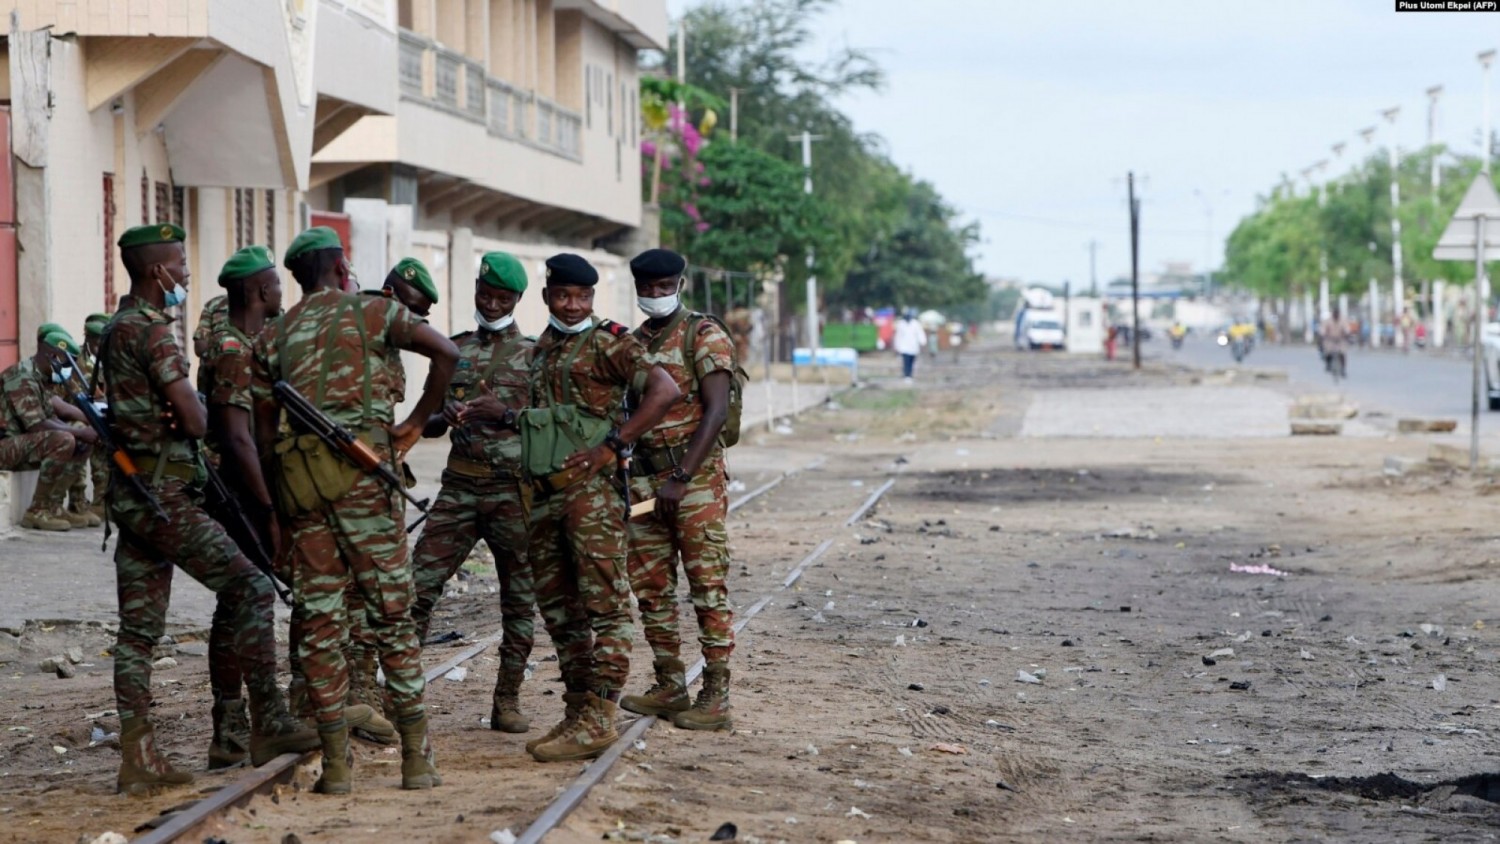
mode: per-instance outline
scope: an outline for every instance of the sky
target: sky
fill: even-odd
[[[988,276],[1051,284],[1090,282],[1090,241],[1096,241],[1099,284],[1130,272],[1126,173],[1134,170],[1142,203],[1141,272],[1157,272],[1169,261],[1220,267],[1225,237],[1285,175],[1303,183],[1301,171],[1326,158],[1326,176],[1337,176],[1369,153],[1384,153],[1393,131],[1398,150],[1417,150],[1428,144],[1428,88],[1440,84],[1437,141],[1465,154],[1477,153],[1484,96],[1478,52],[1500,47],[1500,13],[1396,13],[1392,0],[846,0],[813,23],[821,41],[809,56],[819,60],[843,44],[871,51],[889,76],[884,91],[851,95],[839,102],[859,130],[882,135],[892,160],[917,177],[933,182],[965,219],[978,220],[983,231],[975,265]],[[673,19],[699,0],[667,0]],[[1360,129],[1379,126],[1373,146],[1360,139]],[[1394,131],[1379,113],[1399,105]],[[1340,160],[1330,148],[1339,141],[1348,144]]]

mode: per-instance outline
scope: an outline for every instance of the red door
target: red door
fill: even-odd
[[[310,212],[310,223],[312,227],[325,226],[333,229],[338,235],[343,246],[346,258],[352,262],[353,258],[351,246],[351,219],[349,215],[333,212],[315,210]]]
[[[11,112],[8,104],[0,107],[0,132],[3,136],[3,150],[0,154],[0,369],[7,368],[19,360],[19,298],[13,164],[10,140]]]

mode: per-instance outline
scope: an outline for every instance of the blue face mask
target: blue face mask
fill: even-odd
[[[54,369],[51,376],[52,383],[57,384],[63,384],[68,382],[72,376],[72,367],[68,366],[64,366],[59,369]]]
[[[173,289],[168,291],[158,282],[159,288],[164,292],[164,307],[169,308],[177,307],[187,301],[187,290],[179,283],[174,283]]]

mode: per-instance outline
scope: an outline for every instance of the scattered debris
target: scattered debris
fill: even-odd
[[[1456,429],[1457,423],[1456,419],[1436,419],[1402,418],[1397,420],[1397,432],[1402,433],[1450,433]]]
[[[1251,685],[1251,681],[1234,681],[1229,684],[1229,689],[1233,691],[1246,691],[1250,689]]]
[[[86,844],[128,844],[129,839],[118,833],[111,831],[107,831],[94,838],[87,840]]]
[[[952,743],[940,742],[932,745],[927,749],[931,750],[956,755],[968,755],[968,749],[961,745]]]
[[[444,675],[444,679],[453,682],[461,682],[465,680],[467,676],[467,668],[464,666],[457,666]]]
[[[736,840],[738,833],[737,826],[731,822],[725,822],[720,826],[710,838],[711,841],[731,841]]]
[[[1436,691],[1445,691],[1447,686],[1448,681],[1445,675],[1439,674],[1431,681],[1431,688]]]
[[[898,634],[895,638],[894,646],[899,647],[906,647],[906,639],[904,634]]]
[[[923,684],[914,682],[908,685],[908,690],[922,692],[925,688]]]
[[[153,662],[152,666],[154,670],[165,670],[177,667],[178,663],[176,659],[172,657],[163,657]]]
[[[63,679],[68,679],[76,676],[76,669],[72,663],[65,661],[57,664],[55,669],[56,677]]]
[[[1286,577],[1290,573],[1265,564],[1241,565],[1232,562],[1230,566],[1230,571],[1234,573],[1261,574],[1279,577]]]
[[[851,807],[849,811],[845,813],[845,817],[870,819],[870,815],[856,807]]]
[[[1016,680],[1018,682],[1029,684],[1041,684],[1042,680],[1034,674],[1022,670],[1018,670]]]
[[[1128,539],[1150,541],[1158,540],[1158,535],[1154,528],[1148,525],[1142,525],[1137,527],[1127,526],[1104,532],[1099,535],[1103,538],[1116,539]]]

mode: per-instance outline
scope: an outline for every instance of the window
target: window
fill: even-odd
[[[255,218],[254,201],[254,189],[235,189],[233,198],[234,210],[234,229],[236,249],[240,249],[250,245],[254,242],[254,222]]]
[[[630,128],[630,140],[633,147],[638,143],[637,135],[639,119],[637,111],[637,92],[632,90],[630,93],[630,113],[628,117]]]
[[[149,205],[150,190],[151,184],[149,179],[143,168],[141,179],[141,218],[140,223],[144,225],[155,222],[151,216]]]
[[[592,66],[585,66],[585,120],[586,128],[591,129],[592,123],[593,79],[593,70]]]
[[[178,222],[173,215],[170,186],[166,183],[158,181],[155,185],[155,201],[156,215],[153,219],[159,222]]]
[[[175,185],[172,189],[172,221],[176,224],[180,226],[184,225],[185,217],[185,189]]]
[[[104,310],[112,313],[117,305],[114,287],[114,226],[115,210],[113,174],[103,173],[103,196],[102,209],[103,231],[103,252]]]
[[[276,230],[276,212],[275,191],[269,190],[265,192],[266,229],[265,243],[274,256],[276,250],[275,234]]]
[[[605,95],[606,93],[605,106],[607,118],[607,135],[613,137],[614,122],[613,74],[609,74],[606,78]]]

